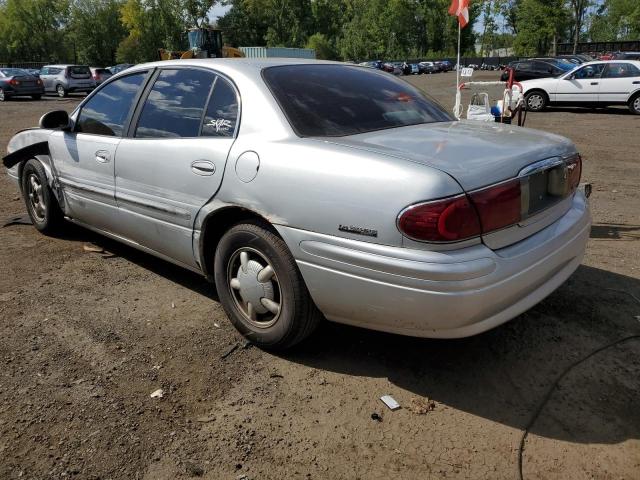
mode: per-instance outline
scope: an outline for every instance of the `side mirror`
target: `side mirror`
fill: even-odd
[[[57,110],[46,113],[42,116],[39,121],[39,127],[45,129],[58,129],[65,130],[70,127],[70,121],[69,116],[67,112],[63,110]]]

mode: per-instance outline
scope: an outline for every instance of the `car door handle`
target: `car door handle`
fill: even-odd
[[[205,176],[209,176],[215,174],[215,165],[211,162],[207,160],[197,160],[191,163],[191,168],[192,172],[198,175]]]
[[[591,82],[591,85],[598,85],[598,82]]]
[[[110,160],[110,156],[109,152],[102,150],[98,150],[100,151],[95,152],[95,160],[100,163],[108,163]]]

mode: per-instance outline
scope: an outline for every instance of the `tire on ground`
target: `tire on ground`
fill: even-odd
[[[47,234],[51,234],[57,232],[64,222],[64,217],[59,205],[48,183],[44,168],[38,160],[34,159],[30,159],[26,163],[22,171],[21,180],[22,195],[30,218],[35,228],[41,232]]]
[[[544,110],[548,103],[548,99],[546,93],[537,89],[526,94],[525,97],[524,102],[526,110],[535,112]]]
[[[295,261],[284,241],[270,229],[266,222],[255,221],[235,225],[224,234],[217,246],[214,263],[214,272],[215,282],[220,301],[227,315],[236,328],[250,341],[261,347],[269,349],[286,349],[300,342],[311,334],[323,317],[313,302]],[[241,290],[236,286],[235,292],[231,281],[236,276],[240,277],[240,271],[233,268],[240,252],[248,249],[257,261],[249,266],[254,267],[270,265],[275,273],[269,282],[279,294],[279,310],[277,315],[272,315],[276,323],[259,325],[247,315],[248,305],[240,295]]]

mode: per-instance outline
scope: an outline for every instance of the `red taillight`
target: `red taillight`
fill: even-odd
[[[38,78],[36,82],[37,84],[38,85],[42,86],[41,85],[43,84],[41,79]]]
[[[414,205],[404,210],[398,218],[398,226],[401,232],[410,238],[421,241],[445,242],[458,241],[477,236],[481,233],[479,220],[476,212],[465,195],[462,195],[437,201]]]
[[[521,218],[521,184],[519,179],[515,179],[504,183],[471,193],[470,197],[478,212],[483,232],[488,232],[502,228],[517,223]]]
[[[20,83],[21,82],[15,79],[11,79],[9,82],[10,85],[15,86],[19,85]]]
[[[568,179],[568,183],[570,192],[575,192],[579,185],[581,179],[582,161],[581,156],[577,154],[567,161]]]

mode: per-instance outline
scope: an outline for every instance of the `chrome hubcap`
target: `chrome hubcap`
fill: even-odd
[[[532,95],[531,97],[530,95],[528,102],[528,106],[532,108],[533,109],[537,109],[541,107],[543,103],[543,98],[539,95]]]
[[[639,97],[635,99],[633,105],[636,112],[640,112],[640,97]]]
[[[0,101],[4,101],[5,97],[4,91],[1,88],[0,90]]]
[[[57,92],[59,96],[63,96],[64,94],[64,88],[62,86],[58,86],[57,88]]]
[[[31,210],[34,215],[39,222],[44,221],[46,214],[46,207],[44,201],[42,189],[42,185],[37,175],[31,173],[28,178],[28,187],[27,191]]]
[[[231,293],[236,306],[248,322],[259,328],[267,328],[275,324],[279,317],[281,309],[281,289],[274,269],[264,255],[252,248],[241,248],[231,256],[228,266],[227,276]]]

